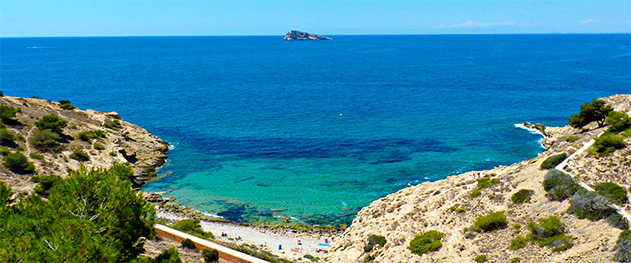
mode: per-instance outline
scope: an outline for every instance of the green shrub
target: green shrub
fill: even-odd
[[[26,142],[26,140],[24,136],[22,134],[18,133],[16,134],[15,135],[15,140],[18,141],[22,142]]]
[[[511,200],[515,203],[522,203],[529,202],[531,197],[534,193],[534,191],[529,189],[522,189],[520,190],[511,196]]]
[[[87,131],[79,132],[76,137],[78,139],[84,141],[89,142],[93,139],[104,138],[105,136],[105,132],[102,130],[95,130],[91,131]]]
[[[431,230],[426,232],[416,235],[414,239],[411,240],[407,248],[414,254],[421,255],[433,252],[439,250],[442,246],[441,238],[442,239],[444,235],[440,232],[435,230]]]
[[[615,248],[615,252],[614,259],[619,262],[631,262],[631,230],[625,230],[620,233]]]
[[[468,195],[472,198],[476,198],[480,196],[481,194],[481,190],[477,189],[473,191]]]
[[[489,187],[500,183],[500,180],[496,178],[491,179],[489,176],[482,178],[477,180],[477,188],[481,190]]]
[[[615,209],[610,206],[610,202],[604,197],[596,193],[581,188],[573,195],[570,201],[571,205],[568,211],[574,214],[579,218],[585,218],[594,221],[605,219],[613,226],[618,228],[625,229],[629,227],[626,221],[617,213]]]
[[[86,152],[81,149],[78,148],[74,150],[70,156],[73,159],[77,160],[81,162],[90,160],[90,156]]]
[[[183,261],[181,260],[179,252],[175,247],[171,247],[171,248],[161,251],[163,252],[155,258],[154,258],[153,262],[168,263],[183,263]]]
[[[202,256],[204,260],[205,263],[215,263],[219,261],[219,253],[217,249],[205,249],[203,250],[202,251]]]
[[[5,128],[0,128],[0,145],[7,146],[11,146],[15,145],[15,141],[14,143],[15,138],[15,134]]]
[[[511,250],[517,250],[526,247],[526,246],[528,242],[526,238],[522,236],[519,236],[511,240],[510,249]]]
[[[486,255],[484,254],[480,255],[479,255],[475,257],[474,261],[476,261],[478,263],[484,262],[488,260]]]
[[[115,119],[109,122],[104,123],[104,125],[106,128],[113,129],[113,130],[121,128],[122,126],[119,120]]]
[[[57,140],[61,139],[60,138],[59,134],[56,133],[50,130],[39,130],[41,131],[37,131],[33,132],[30,140],[32,145],[36,147],[38,150],[43,151],[50,149],[57,146],[58,144]]]
[[[32,153],[31,152],[30,157],[37,160],[42,160],[44,159],[44,155],[40,154]]]
[[[615,150],[625,148],[626,144],[621,136],[617,135],[609,134],[603,134],[595,140],[593,145],[593,149],[588,152],[591,154],[596,154],[605,155],[615,151]]]
[[[607,132],[622,132],[630,128],[631,128],[631,119],[627,114],[622,112],[613,111],[609,113],[609,114],[605,120],[605,124],[606,123],[611,126],[607,129]]]
[[[521,261],[521,259],[517,257],[516,258],[512,258],[510,262],[513,263],[520,263]]]
[[[487,215],[478,217],[474,222],[473,229],[478,232],[488,232],[503,228],[507,226],[508,222],[504,213],[505,212],[495,212]]]
[[[16,117],[16,115],[18,111],[17,109],[11,106],[0,104],[0,117],[2,120],[2,121],[6,123],[8,121],[12,120],[12,118]]]
[[[73,124],[66,127],[70,128],[68,129],[77,129],[77,124]]]
[[[113,157],[119,156],[118,155],[118,153],[114,151],[110,152],[109,151],[109,155]]]
[[[29,161],[27,157],[23,154],[19,152],[14,152],[16,153],[11,153],[7,154],[4,158],[3,165],[11,171],[20,174],[29,174],[35,172],[35,168],[33,163]]]
[[[620,205],[624,204],[628,202],[627,191],[622,187],[614,183],[604,182],[606,183],[601,183],[595,186],[596,192],[609,200],[614,203]]]
[[[195,243],[190,239],[188,239],[188,238],[184,240],[180,243],[182,247],[190,249],[196,249]]]
[[[38,184],[34,189],[35,192],[39,194],[44,196],[48,196],[50,192],[49,192],[52,187],[57,183],[62,181],[63,180],[60,176],[52,175],[42,175],[40,176],[32,176],[31,178],[31,182],[38,183]]]
[[[551,247],[555,251],[563,251],[568,249],[572,247],[573,245],[571,241],[572,237],[565,234],[565,225],[555,216],[549,216],[551,217],[539,219],[539,225],[531,221],[528,225],[528,229],[532,232],[527,236],[531,241],[538,244],[542,247],[544,246]]]
[[[98,143],[95,143],[93,147],[94,147],[94,149],[101,151],[106,149],[105,146],[102,145]]]
[[[11,153],[11,150],[7,147],[0,147],[0,154],[3,156],[5,156]]]
[[[586,102],[583,106],[582,104],[579,114],[573,115],[568,119],[570,126],[577,128],[581,128],[591,122],[596,121],[601,128],[604,124],[604,120],[613,109],[611,106],[605,104],[605,101],[598,99],[594,99],[591,104]]]
[[[367,239],[368,242],[366,246],[364,246],[364,250],[365,252],[369,252],[372,251],[373,248],[376,243],[382,247],[385,245],[386,241],[386,240],[384,236],[374,235],[370,235]]]
[[[214,236],[211,232],[207,232],[202,229],[200,224],[200,220],[198,219],[183,219],[178,222],[174,223],[171,227],[180,231],[185,232],[198,237],[207,239],[210,238],[214,238]]]
[[[19,145],[15,148],[17,151],[21,151],[21,152],[25,151],[25,148],[23,146]]]
[[[562,201],[568,198],[574,194],[580,187],[573,178],[569,175],[557,170],[552,169],[547,172],[544,178],[543,184],[544,188],[547,192],[547,196],[550,200],[557,201]]]
[[[457,203],[455,204],[451,207],[449,209],[450,211],[458,213],[462,213],[466,211],[466,209],[462,207],[460,207],[460,203]]]
[[[67,124],[67,122],[57,115],[53,113],[50,114],[46,115],[45,115],[38,121],[35,124],[39,130],[50,130],[53,132],[60,134],[63,132],[63,128],[65,128]]]
[[[562,162],[567,158],[567,154],[566,153],[563,153],[555,155],[549,157],[545,160],[542,163],[540,167],[541,170],[545,170],[550,169],[555,167]]]
[[[577,141],[581,138],[580,137],[574,136],[568,136],[565,140],[570,143]]]
[[[76,108],[77,107],[73,106],[69,100],[61,100],[60,102],[59,100],[60,106],[60,108],[67,110],[71,110]]]

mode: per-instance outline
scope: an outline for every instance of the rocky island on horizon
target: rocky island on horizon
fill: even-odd
[[[332,38],[316,34],[313,34],[301,31],[295,30],[291,30],[285,35],[284,40],[333,40]]]

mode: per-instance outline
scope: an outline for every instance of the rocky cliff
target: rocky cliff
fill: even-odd
[[[75,108],[63,109],[59,103],[36,98],[22,98],[3,96],[0,100],[0,104],[17,108],[18,112],[10,123],[5,123],[5,128],[16,135],[15,145],[10,146],[9,151],[21,151],[35,167],[35,173],[28,174],[17,174],[0,165],[0,180],[11,186],[16,190],[30,191],[35,184],[30,182],[30,176],[35,175],[58,175],[64,177],[68,176],[68,171],[86,167],[108,168],[115,163],[130,163],[133,167],[136,175],[132,179],[135,186],[139,186],[156,176],[156,169],[165,163],[168,144],[148,132],[142,128],[122,120],[116,112],[101,112],[90,110],[83,111]],[[49,113],[55,113],[68,123],[57,140],[52,140],[49,146],[43,147],[34,146],[33,138],[38,135],[38,129],[34,123]],[[81,149],[89,156],[89,160],[83,162],[71,157],[75,149]],[[81,133],[89,133],[102,130],[103,136],[81,140],[77,137]]]
[[[332,40],[332,38],[327,37],[315,34],[312,34],[300,31],[295,30],[291,30],[285,35],[284,40]]]
[[[545,136],[544,143],[549,149],[535,158],[508,166],[501,166],[491,170],[470,172],[406,188],[375,201],[360,211],[350,227],[333,244],[328,262],[473,262],[476,257],[484,255],[491,262],[612,262],[617,239],[621,230],[602,220],[579,219],[576,215],[568,212],[570,201],[550,201],[542,185],[546,171],[539,168],[546,158],[561,153],[572,154],[607,128],[592,123],[583,129],[568,127],[559,128],[539,126]],[[565,170],[577,174],[580,179],[590,185],[603,182],[613,182],[627,189],[631,186],[631,146],[605,156],[590,155],[586,151],[571,160]],[[519,236],[526,237],[530,232],[526,225],[550,216],[557,216],[565,225],[566,232],[573,237],[573,246],[565,251],[555,252],[550,248],[528,242],[523,249],[510,250],[511,240]],[[434,252],[421,255],[414,254],[407,248],[414,236],[430,230],[436,230],[443,233],[442,248]],[[492,232],[478,232],[469,230],[476,218],[496,211],[504,211],[508,223],[506,227]],[[617,111],[629,113],[631,109],[631,95],[617,95],[603,99]],[[512,195],[522,189],[535,190],[529,202],[516,203],[511,200]],[[471,195],[479,186],[478,180],[485,177],[497,179],[494,184],[480,190],[480,196]],[[375,244],[373,249],[365,249],[371,235],[383,236],[387,242],[382,246]],[[622,208],[628,212],[631,208],[627,202]],[[625,141],[629,143],[631,138],[627,137]]]

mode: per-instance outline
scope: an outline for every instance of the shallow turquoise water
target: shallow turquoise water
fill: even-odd
[[[286,215],[310,223],[348,222],[359,209],[374,200],[412,184],[441,179],[453,174],[505,165],[531,158],[543,150],[538,144],[539,136],[515,127],[515,123],[538,122],[548,125],[565,125],[567,116],[578,111],[580,103],[596,98],[630,92],[630,34],[616,35],[472,35],[398,36],[336,36],[334,41],[310,42],[286,42],[277,37],[6,38],[2,38],[0,83],[5,94],[54,100],[68,99],[79,108],[119,112],[124,119],[141,126],[176,146],[169,154],[169,164],[161,170],[167,177],[145,185],[145,191],[167,191],[183,204],[237,221],[267,219]]]

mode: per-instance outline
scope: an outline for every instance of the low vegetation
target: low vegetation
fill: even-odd
[[[528,241],[525,237],[521,236],[519,236],[511,240],[510,249],[511,250],[517,250],[526,247]]]
[[[597,193],[586,190],[581,188],[573,195],[570,201],[571,205],[568,211],[580,218],[585,218],[594,221],[605,219],[613,226],[623,229],[628,229],[629,225],[616,211],[615,209],[610,206],[610,202],[604,197]]]
[[[200,224],[201,221],[198,219],[185,219],[177,222],[171,225],[170,227],[192,235],[195,236],[206,239],[210,239],[214,238],[214,236],[211,232],[207,232],[203,230]]]
[[[476,256],[474,259],[475,262],[479,263],[486,262],[488,259],[486,255],[487,254],[483,254]]]
[[[109,122],[104,123],[104,127],[115,130],[121,128],[122,126],[119,120],[115,119]]]
[[[621,262],[631,262],[631,230],[623,230],[619,235],[618,239],[616,243],[614,258],[616,261]]]
[[[52,114],[44,115],[39,121],[35,122],[36,127],[41,131],[44,130],[50,130],[55,133],[60,134],[63,132],[63,128],[67,127],[67,122],[57,115],[58,114],[50,113]]]
[[[552,248],[553,251],[563,251],[572,247],[572,237],[565,233],[565,224],[559,220],[557,216],[549,216],[551,217],[539,219],[539,224],[532,222],[528,223],[528,228],[532,233],[528,235],[528,239],[542,247],[546,246]]]
[[[32,145],[36,147],[40,151],[46,151],[55,147],[59,145],[58,140],[60,140],[60,135],[51,130],[47,129],[45,130],[41,130],[33,132],[30,141]]]
[[[154,258],[147,261],[147,262],[154,263],[163,263],[161,262],[168,263],[183,263],[182,258],[181,260],[179,252],[174,246],[170,248],[162,251],[162,253]]]
[[[14,133],[10,131],[5,128],[0,128],[0,145],[4,146],[8,146],[11,147],[15,146],[15,141],[16,137]]]
[[[494,231],[498,229],[504,228],[509,224],[504,213],[505,212],[498,212],[491,213],[485,216],[480,216],[474,221],[473,228],[476,232],[489,232]]]
[[[60,102],[59,100],[60,106],[60,108],[67,110],[77,109],[76,108],[76,107],[72,105],[70,101],[68,100],[61,100]]]
[[[569,175],[561,171],[552,169],[545,175],[543,183],[544,189],[547,193],[546,195],[550,200],[555,201],[562,201],[572,196],[580,187],[573,178]]]
[[[565,140],[565,141],[570,143],[580,140],[580,137],[574,136],[568,136]]]
[[[462,208],[460,203],[457,203],[455,204],[449,208],[450,211],[458,213],[462,213],[466,212],[466,210],[463,206]]]
[[[628,202],[627,191],[622,187],[614,183],[605,182],[596,185],[595,188],[596,192],[606,198],[610,201],[616,204],[622,205]]]
[[[613,111],[609,113],[609,114],[605,120],[605,123],[609,125],[607,132],[612,133],[623,132],[631,128],[631,119],[627,114],[622,112]]]
[[[366,252],[368,252],[372,251],[375,245],[378,245],[382,247],[386,244],[386,240],[384,236],[376,235],[370,235],[367,239],[367,243],[365,247],[364,245],[364,251]]]
[[[0,118],[3,124],[4,123],[11,123],[15,121],[16,120],[12,119],[16,117],[19,110],[11,106],[0,104]]]
[[[543,170],[547,170],[555,167],[562,162],[567,158],[567,154],[566,153],[562,153],[560,154],[559,154],[551,156],[544,160],[540,166],[540,169]]]
[[[219,260],[219,253],[217,249],[205,249],[203,250],[202,251],[202,256],[203,258],[205,263],[217,263]]]
[[[512,199],[513,203],[521,204],[522,203],[529,202],[533,194],[534,194],[534,190],[526,189],[522,189],[520,190],[511,196],[511,201]]]
[[[193,241],[192,240],[187,238],[187,239],[184,240],[180,243],[182,247],[190,249],[196,249],[196,247]]]
[[[39,176],[32,176],[31,178],[31,182],[38,183],[38,184],[34,189],[35,192],[40,195],[44,196],[48,196],[50,193],[50,191],[55,184],[60,182],[63,180],[60,176],[52,175],[43,175]]]
[[[3,164],[6,168],[15,173],[20,174],[29,174],[35,172],[35,168],[33,163],[29,161],[27,157],[23,154],[19,152],[15,152],[13,153],[9,153],[4,157]]]
[[[90,160],[90,155],[84,151],[82,150],[84,149],[77,148],[71,153],[70,157],[81,162],[88,161]]]
[[[589,154],[600,155],[605,155],[613,152],[616,150],[624,148],[626,146],[626,142],[624,142],[623,137],[619,135],[605,133],[596,139],[591,150],[589,150]]]
[[[444,235],[440,232],[435,230],[432,230],[416,235],[414,239],[411,240],[407,248],[414,254],[421,255],[430,253],[439,250],[443,245],[441,241]]]
[[[95,139],[104,138],[106,135],[105,131],[101,130],[94,130],[92,131],[84,131],[80,132],[76,135],[76,139],[84,141],[89,142],[93,139]]]
[[[101,151],[106,149],[105,146],[101,145],[103,144],[95,143],[93,146],[94,149]]]
[[[491,175],[487,175],[482,178],[477,180],[477,185],[476,189],[469,194],[470,197],[473,198],[479,197],[481,194],[481,190],[500,183],[500,180],[497,178],[490,178],[496,174],[489,174]]]

